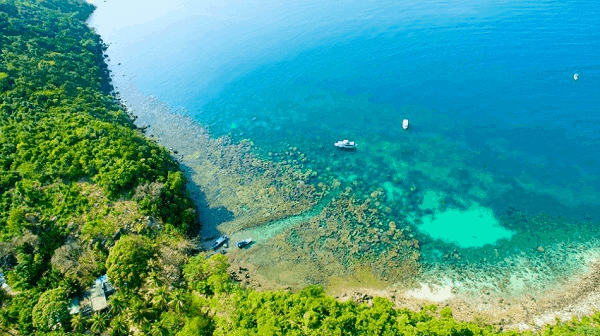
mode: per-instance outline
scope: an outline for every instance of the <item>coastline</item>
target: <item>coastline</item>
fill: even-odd
[[[326,289],[327,294],[342,302],[350,300],[371,305],[375,296],[384,297],[391,301],[396,308],[406,308],[419,312],[423,307],[434,304],[440,309],[446,307],[452,308],[454,318],[458,321],[471,322],[493,325],[503,330],[537,331],[547,324],[553,325],[558,320],[566,322],[575,317],[579,318],[590,315],[600,310],[600,263],[596,258],[582,263],[582,270],[576,275],[567,275],[555,284],[537,292],[530,292],[501,290],[485,279],[472,279],[467,283],[459,283],[447,278],[442,282],[439,278],[421,279],[418,288],[410,289],[379,283],[375,286],[367,287],[360,286],[359,282],[346,279],[347,288]],[[242,265],[232,262],[232,271],[243,270],[239,272],[243,277],[247,274],[244,284],[257,290],[293,290],[289,287],[275,284],[263,277],[246,264]],[[579,254],[582,259],[597,257],[600,249],[593,252],[584,251]],[[528,272],[524,268],[523,273]]]
[[[533,262],[528,258],[522,257],[517,260],[507,260],[507,264],[520,264],[509,277],[509,285],[502,289],[491,279],[498,278],[494,271],[471,270],[471,277],[465,277],[470,271],[450,268],[424,274],[419,278],[417,287],[409,288],[377,282],[372,282],[370,287],[363,287],[359,281],[344,289],[326,289],[327,293],[341,301],[352,299],[358,302],[370,303],[374,295],[387,298],[397,306],[418,310],[428,304],[436,304],[439,308],[448,306],[453,308],[455,318],[460,321],[477,321],[489,323],[505,329],[537,330],[545,323],[553,323],[556,315],[564,322],[572,317],[588,315],[600,308],[594,299],[600,297],[600,291],[588,285],[598,277],[600,268],[595,260],[600,254],[600,247],[588,245],[570,246],[563,244],[561,249],[544,252],[554,255],[569,255],[573,261],[572,269],[580,268],[573,274],[556,274],[553,281],[546,280],[542,287],[527,282],[527,277],[544,279],[544,274],[534,274],[549,265]],[[178,156],[185,166],[186,153],[195,149],[191,147],[187,147],[170,137],[164,125],[176,123],[184,128],[188,126],[197,127],[189,117],[171,112],[166,105],[158,103],[153,97],[127,96],[126,104],[131,107],[136,106],[135,110],[145,105],[142,110],[148,113],[140,117],[137,122],[142,126],[151,125],[148,135],[163,145],[174,148],[179,145]],[[297,290],[293,284],[282,285],[267,278],[260,274],[260,270],[248,263],[248,257],[235,252],[230,255],[232,273],[239,273],[244,285],[260,290]],[[206,205],[205,200],[199,199],[205,195],[196,194],[194,198],[197,203]],[[183,169],[189,177],[193,177],[193,170]],[[154,108],[161,112],[156,114],[150,110]],[[184,135],[189,137],[189,132],[183,132]],[[482,292],[485,298],[482,302]],[[548,257],[551,261],[556,258]]]
[[[465,270],[454,273],[444,269],[448,278],[431,276],[431,283],[418,281],[420,288],[408,289],[391,286],[377,288],[381,286],[365,288],[357,287],[328,293],[342,301],[352,299],[368,303],[374,295],[386,297],[395,303],[396,307],[406,307],[417,310],[429,303],[452,307],[456,320],[471,321],[481,320],[507,329],[534,330],[544,323],[554,322],[554,316],[559,316],[563,320],[568,320],[572,316],[580,316],[589,314],[599,307],[594,299],[600,298],[600,292],[588,284],[597,282],[599,267],[593,259],[598,252],[588,253],[581,251],[575,259],[587,260],[589,270],[580,273],[576,276],[577,280],[567,279],[571,284],[567,286],[563,283],[555,282],[554,286],[563,288],[551,288],[532,294],[517,290],[515,296],[505,300],[506,291],[493,289],[498,286],[483,279],[489,279],[492,275],[480,275],[481,279],[474,277],[461,282],[455,279],[464,278]],[[210,208],[228,208],[223,204],[215,204],[215,198],[208,200],[193,182],[196,170],[188,164],[197,150],[192,144],[176,140],[186,138],[200,140],[204,137],[210,138],[209,134],[201,128],[196,128],[197,133],[185,128],[194,123],[193,119],[184,114],[178,114],[152,97],[145,97],[132,88],[116,83],[113,92],[120,92],[121,102],[131,111],[144,111],[144,114],[136,113],[138,128],[149,129],[148,136],[167,148],[173,148],[178,152],[173,155],[179,158],[183,169],[188,177],[196,204]],[[286,289],[276,284],[270,284],[269,280],[254,273],[247,285],[259,289]],[[271,213],[272,217],[266,216],[262,223],[267,223],[271,220],[301,213],[297,209],[297,203],[279,212]],[[219,223],[214,223],[206,227],[205,237],[216,234],[214,230]],[[249,268],[248,274],[255,272],[249,265],[232,262],[232,270],[240,267]],[[303,211],[315,205],[313,201],[300,207]],[[489,298],[482,302],[481,297],[482,292]],[[118,81],[127,81],[121,77]],[[119,72],[115,67],[113,73]]]
[[[101,49],[102,41],[83,21],[88,15],[59,26],[78,12],[92,13],[92,5],[70,0],[59,10],[27,0],[13,3],[9,33],[0,36],[12,48],[13,63],[1,63],[15,75],[2,99],[3,146],[10,150],[0,158],[11,165],[2,167],[1,202],[4,206],[0,266],[12,288],[0,289],[0,331],[11,334],[176,334],[235,335],[262,334],[369,335],[380,334],[483,335],[504,334],[504,328],[532,328],[556,315],[584,312],[596,309],[600,264],[600,247],[594,233],[592,241],[569,243],[576,235],[560,236],[555,230],[542,247],[535,239],[526,250],[499,243],[488,249],[471,248],[442,254],[431,240],[419,235],[420,211],[415,217],[392,220],[392,198],[385,185],[365,188],[366,179],[345,179],[314,167],[295,143],[266,156],[263,151],[271,146],[255,146],[250,140],[214,136],[183,109],[174,109],[152,96],[140,94],[132,81],[120,81],[108,96],[101,88],[96,66],[81,66],[110,61]],[[600,330],[600,312],[589,317],[545,327],[541,334],[575,335]],[[397,199],[417,207],[420,202],[416,179],[411,178],[398,189]],[[48,50],[53,57],[64,55],[57,67],[41,67],[34,55]],[[217,239],[219,251],[212,251],[210,231],[229,235],[232,240]],[[50,32],[60,31],[55,43],[31,47]],[[557,226],[582,228],[583,223],[548,219]],[[250,246],[237,248],[235,242],[250,235],[256,238]],[[536,232],[525,232],[520,241],[545,231],[532,224]],[[64,94],[45,90],[46,83],[55,89],[64,84]],[[39,30],[34,22],[51,22],[50,29]],[[90,45],[94,41],[91,52],[73,52]],[[445,227],[469,235],[450,223]],[[206,251],[200,248],[201,229]],[[72,70],[77,76],[61,78]],[[140,78],[144,73],[127,70]]]

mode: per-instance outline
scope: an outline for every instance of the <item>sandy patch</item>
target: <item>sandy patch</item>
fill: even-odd
[[[412,297],[420,299],[425,299],[434,302],[440,302],[445,301],[451,299],[456,296],[452,292],[452,286],[448,285],[444,286],[432,285],[433,284],[420,283],[420,287],[421,288],[407,291],[405,293],[408,297]]]

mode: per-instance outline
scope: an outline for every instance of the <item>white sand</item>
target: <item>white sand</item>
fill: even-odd
[[[454,294],[452,294],[452,287],[449,285],[441,286],[428,284],[424,283],[420,283],[421,288],[408,291],[404,293],[409,297],[420,299],[426,299],[435,302],[440,302],[448,300],[454,297]]]

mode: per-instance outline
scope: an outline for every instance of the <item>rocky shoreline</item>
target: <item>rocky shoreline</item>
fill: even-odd
[[[358,303],[372,305],[374,296],[384,297],[393,302],[396,308],[406,308],[417,311],[428,305],[435,304],[440,309],[446,307],[452,308],[454,318],[459,321],[472,322],[494,325],[502,330],[538,330],[546,324],[554,324],[557,318],[563,322],[575,317],[589,316],[600,309],[600,262],[596,259],[600,254],[600,248],[589,247],[580,252],[578,257],[581,261],[579,273],[573,274],[564,274],[556,277],[554,283],[546,283],[538,288],[532,286],[520,288],[516,287],[500,288],[490,280],[489,274],[480,273],[467,281],[451,283],[450,279],[451,274],[440,272],[422,276],[420,284],[413,288],[403,286],[380,283],[370,287],[362,287],[358,284],[349,282],[346,288],[325,288],[328,294],[341,301],[353,300]],[[291,286],[284,286],[261,275],[261,270],[248,263],[248,259],[235,254],[232,259],[232,269],[243,269],[243,277],[240,281],[243,285],[259,290],[278,290],[295,291]],[[517,272],[525,275],[531,270],[524,267],[513,271],[513,281],[518,282]]]

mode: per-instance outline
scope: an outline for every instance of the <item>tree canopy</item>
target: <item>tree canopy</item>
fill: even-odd
[[[45,292],[41,295],[36,305],[34,306],[32,314],[33,320],[33,325],[41,331],[48,332],[57,329],[65,329],[70,318],[68,307],[69,302],[68,298],[68,294],[65,288],[59,287]]]
[[[0,267],[13,292],[0,291],[0,333],[16,335],[77,335],[90,334],[128,335],[134,332],[144,335],[517,335],[516,331],[505,332],[488,325],[455,321],[451,309],[428,306],[417,312],[395,307],[387,299],[375,298],[372,305],[338,301],[326,295],[321,287],[311,286],[297,293],[282,291],[254,291],[233,281],[225,255],[192,255],[187,233],[200,228],[193,203],[186,189],[186,178],[168,150],[147,138],[132,123],[133,118],[112,94],[109,72],[103,58],[106,45],[85,23],[94,7],[84,0],[0,0]],[[106,272],[118,291],[108,299],[111,309],[89,316],[69,315],[68,306],[71,298],[78,296],[99,276]],[[591,316],[544,327],[537,335],[599,335],[600,312]]]
[[[120,239],[110,250],[108,258],[106,262],[107,274],[113,284],[120,288],[138,288],[142,283],[149,270],[148,262],[155,255],[155,250],[150,239],[143,236],[133,235],[129,235]]]

